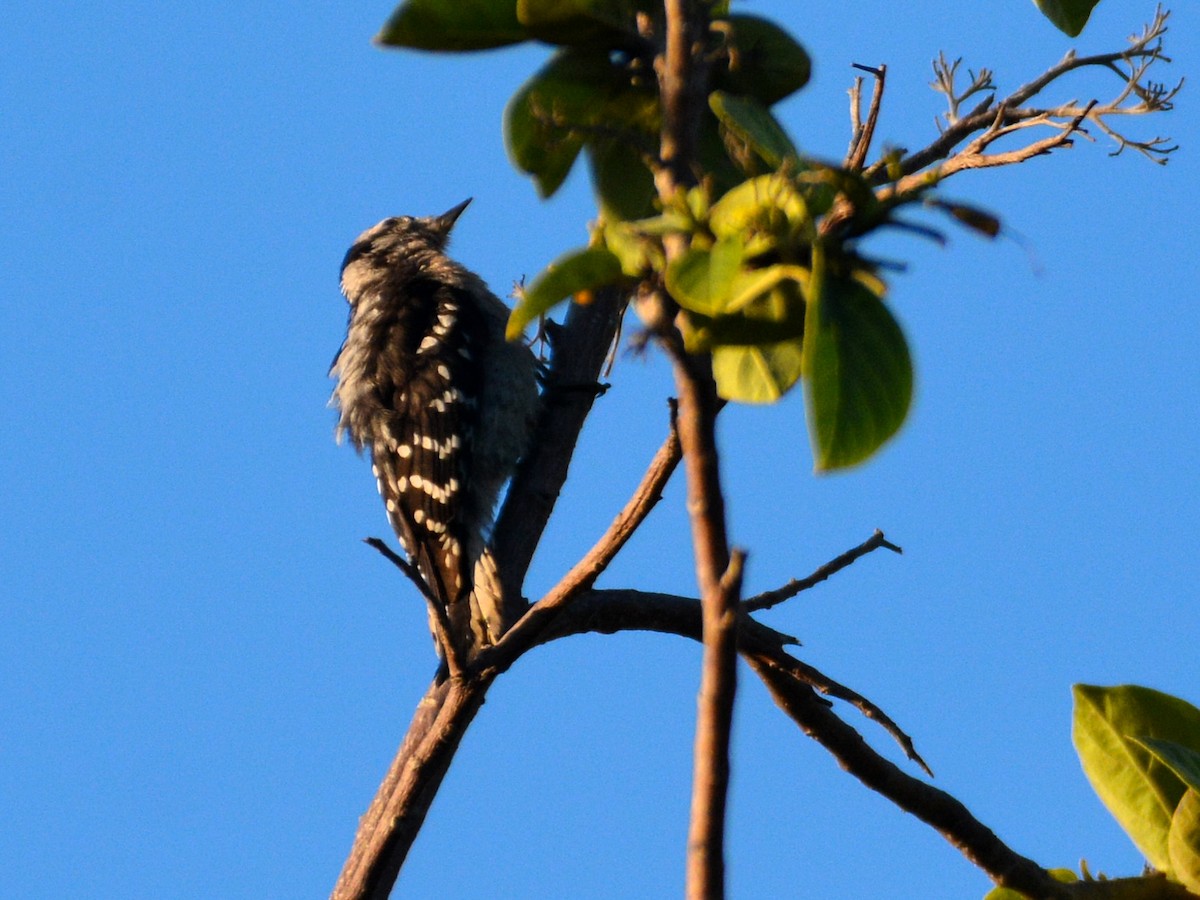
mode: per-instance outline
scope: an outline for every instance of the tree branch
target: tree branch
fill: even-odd
[[[504,670],[539,640],[539,636],[568,603],[589,588],[629,540],[662,497],[662,492],[677,467],[682,455],[677,429],[675,406],[672,402],[669,435],[655,455],[637,488],[604,534],[591,549],[543,598],[533,605],[493,648],[487,649],[477,662],[482,667]]]
[[[768,609],[822,582],[867,554],[882,547],[899,554],[903,553],[903,549],[886,540],[883,532],[877,529],[871,537],[866,541],[821,566],[804,579],[793,579],[781,587],[773,590],[761,593],[744,601],[741,608],[744,613],[750,613]]]
[[[1152,22],[1123,51],[1080,57],[1071,52],[1044,73],[1011,93],[997,104],[991,93],[965,116],[958,117],[958,105],[972,94],[993,90],[990,71],[983,70],[964,93],[955,93],[954,78],[959,62],[947,63],[943,55],[935,64],[935,89],[946,95],[950,106],[946,126],[939,138],[926,147],[899,160],[898,173],[906,177],[925,170],[938,161],[950,157],[958,145],[977,132],[997,134],[1001,129],[1021,123],[1051,125],[1069,133],[1078,129],[1084,119],[1092,121],[1116,139],[1121,146],[1134,146],[1160,161],[1175,148],[1165,147],[1166,139],[1157,138],[1149,142],[1135,142],[1121,136],[1102,121],[1109,115],[1135,115],[1171,110],[1173,99],[1182,83],[1170,89],[1144,81],[1149,68],[1155,61],[1171,62],[1161,49],[1169,13],[1159,7]],[[1090,66],[1111,70],[1123,80],[1122,89],[1114,99],[1103,105],[1095,101],[1083,107],[1073,101],[1050,108],[1025,108],[1028,102],[1069,72]],[[887,161],[880,161],[867,168],[866,175],[879,183],[892,179]],[[948,171],[945,165],[938,170],[940,177],[978,165],[958,165]],[[1134,105],[1125,104],[1131,95],[1139,99]],[[1064,145],[1061,136],[1055,146]],[[967,155],[978,153],[968,148]]]
[[[447,679],[433,682],[419,704],[405,738],[371,805],[360,821],[352,849],[331,896],[331,900],[387,900],[403,863],[467,729],[483,704],[490,680]]]
[[[543,397],[543,411],[529,452],[515,475],[493,529],[492,546],[502,584],[506,623],[516,622],[529,607],[522,595],[523,580],[564,484],[581,431],[596,398],[595,392],[565,389],[572,386],[596,384],[615,335],[623,308],[623,296],[617,288],[599,289],[590,304],[572,303],[553,344],[554,351]]]
[[[843,722],[813,690],[813,680],[830,684],[832,680],[795,660],[785,649],[790,639],[752,619],[744,618],[737,638],[740,653],[768,687],[780,708],[809,736],[828,749],[843,768],[878,793],[935,828],[966,857],[985,871],[995,882],[1035,897],[1053,900],[1075,896],[1067,886],[1055,881],[1037,864],[1012,850],[954,797],[905,773],[870,747],[854,728]],[[695,599],[633,591],[593,591],[577,599],[542,636],[548,641],[574,633],[643,630],[671,633],[697,640],[702,639],[702,610]]]

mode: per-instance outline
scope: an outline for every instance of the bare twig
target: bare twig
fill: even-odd
[[[1070,896],[1066,889],[1033,861],[1016,853],[980,822],[954,797],[907,774],[873,750],[854,729],[840,719],[805,685],[761,657],[752,656],[747,659],[767,686],[777,703],[810,736],[832,753],[842,767],[872,789],[932,826],[998,884],[1038,898],[1061,900]]]
[[[1080,57],[1071,52],[1045,72],[995,104],[991,71],[970,72],[971,84],[961,93],[954,84],[959,61],[948,63],[943,54],[935,64],[935,89],[947,96],[949,108],[940,137],[926,147],[901,159],[897,168],[903,177],[924,171],[938,161],[950,157],[958,145],[978,131],[991,137],[984,145],[1013,131],[1013,126],[1042,125],[1056,128],[1068,135],[1078,130],[1086,119],[1118,142],[1118,152],[1128,146],[1161,163],[1175,148],[1164,138],[1138,142],[1122,135],[1105,121],[1106,117],[1136,115],[1169,111],[1182,81],[1171,88],[1145,79],[1153,62],[1171,62],[1161,47],[1170,13],[1160,6],[1141,34],[1130,37],[1130,46],[1123,51]],[[1122,79],[1122,89],[1112,100],[1081,105],[1073,101],[1049,107],[1027,107],[1028,102],[1065,75],[1080,68],[1099,68],[1111,71]],[[966,168],[1017,162],[1067,143],[1062,136],[1052,145],[1044,145],[1034,153],[986,163],[977,161],[938,169],[939,178]],[[880,161],[867,169],[867,175],[880,183],[889,178],[886,164]],[[965,115],[959,115],[962,102],[979,93],[989,94]],[[981,146],[972,146],[963,152],[977,157]]]
[[[744,601],[741,606],[744,613],[750,613],[768,609],[824,581],[834,574],[852,564],[863,556],[880,548],[885,548],[899,554],[903,553],[903,549],[886,540],[883,532],[877,529],[866,541],[822,565],[807,577],[800,579],[793,579],[779,588],[759,594]]]
[[[595,580],[615,557],[661,499],[663,490],[676,468],[682,455],[676,425],[676,411],[672,403],[669,435],[660,447],[635,491],[608,529],[587,554],[540,600],[529,608],[525,614],[494,647],[484,651],[478,663],[487,668],[506,669],[522,654],[538,641],[538,637],[560,611],[581,592],[590,589]]]
[[[752,619],[743,617],[738,635],[738,650],[764,682],[780,707],[804,732],[830,751],[844,769],[875,791],[937,829],[953,845],[997,882],[1036,897],[1060,899],[1073,896],[1034,862],[1013,851],[954,797],[904,772],[873,749],[813,691],[813,684],[832,684],[832,679],[802,664],[787,652],[788,638]],[[697,600],[670,595],[611,590],[590,592],[578,598],[542,636],[548,641],[576,633],[645,630],[676,634],[696,640],[702,639],[702,609]]]
[[[852,119],[855,124],[855,132],[844,164],[846,168],[852,171],[859,171],[863,168],[877,126],[886,79],[887,66],[883,64],[873,68],[854,63],[854,67],[871,73],[875,79],[866,123],[860,126],[858,105],[861,91],[861,79],[856,79],[855,86],[851,93],[852,103]]]

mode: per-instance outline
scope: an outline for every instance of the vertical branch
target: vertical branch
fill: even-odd
[[[704,649],[696,729],[693,786],[687,860],[687,897],[691,900],[717,900],[724,896],[724,837],[729,776],[729,747],[736,682],[736,660],[742,555],[730,556],[714,426],[719,405],[708,356],[687,354],[674,331],[663,329],[662,339],[672,357],[679,400],[679,432],[687,479],[688,506],[702,607]],[[708,27],[708,8],[704,0],[666,0],[665,49],[657,64],[663,119],[660,154],[663,164],[656,175],[656,186],[665,204],[681,189],[696,184],[694,165],[707,81],[704,42]],[[686,237],[677,234],[664,241],[668,261],[687,250]]]

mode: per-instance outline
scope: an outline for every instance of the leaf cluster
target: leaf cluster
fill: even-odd
[[[632,295],[665,297],[686,350],[711,355],[713,377],[724,400],[771,404],[803,382],[814,458],[819,471],[863,462],[901,427],[911,403],[914,371],[904,334],[885,302],[885,283],[855,248],[860,238],[883,226],[898,224],[894,211],[917,200],[935,202],[962,222],[993,237],[999,227],[994,217],[929,197],[936,178],[908,185],[879,200],[877,172],[865,177],[859,165],[832,166],[801,154],[770,108],[807,85],[812,62],[801,44],[780,26],[761,17],[730,12],[728,1],[709,4],[702,44],[704,104],[700,107],[691,190],[660,194],[662,106],[659,78],[667,33],[663,4],[654,0],[406,0],[389,19],[376,40],[384,45],[439,51],[474,51],[533,41],[553,46],[551,58],[518,89],[504,111],[504,135],[510,158],[545,198],[556,193],[580,159],[586,159],[600,214],[589,245],[561,256],[521,291],[508,331],[514,339],[530,323],[571,298],[585,302],[599,289],[617,285]],[[1042,0],[1043,12],[1065,30],[1081,28],[1096,0]],[[688,249],[676,256],[666,252],[665,240]]]

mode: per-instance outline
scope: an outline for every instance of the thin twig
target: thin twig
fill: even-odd
[[[887,66],[881,63],[878,67],[870,67],[854,63],[854,67],[871,73],[875,79],[866,123],[857,132],[844,166],[851,171],[860,171],[864,166],[877,125],[886,79]],[[856,89],[861,89],[861,78],[856,83]],[[852,91],[852,103],[857,99],[856,94]],[[857,121],[858,113],[856,109],[852,114]]]
[[[810,575],[801,579],[793,579],[779,588],[761,593],[744,601],[741,608],[745,614],[768,609],[801,593],[812,588],[876,549],[885,548],[897,554],[903,554],[902,548],[888,541],[881,530],[876,529],[872,536],[864,542],[840,555],[819,567]]]
[[[909,775],[873,750],[852,727],[844,722],[804,684],[761,657],[751,656],[747,660],[767,686],[777,703],[805,732],[832,753],[842,767],[872,789],[932,826],[999,885],[1014,889],[1033,897],[1064,900],[1071,895],[1041,867],[1007,847],[993,832],[977,820],[964,805],[952,796]]]
[[[936,829],[953,845],[997,882],[1036,897],[1061,898],[1073,896],[1034,862],[1013,851],[954,797],[904,772],[873,749],[812,690],[813,683],[833,684],[832,679],[802,664],[787,652],[787,638],[753,619],[743,617],[738,634],[738,650],[770,690],[778,705],[811,737],[828,750],[847,771],[875,791]],[[607,590],[589,592],[577,599],[542,637],[548,641],[576,633],[645,630],[676,634],[701,641],[703,612],[695,599],[647,592]]]
[[[1166,32],[1169,13],[1159,6],[1153,20],[1140,35],[1130,39],[1130,46],[1122,51],[1080,57],[1071,52],[1041,75],[1018,88],[996,105],[990,95],[963,117],[957,117],[958,104],[974,93],[993,89],[990,72],[983,70],[978,77],[972,73],[972,86],[962,93],[955,93],[954,76],[959,61],[947,65],[943,55],[935,65],[935,88],[947,95],[950,108],[947,127],[930,145],[901,159],[897,169],[903,176],[917,173],[950,156],[956,147],[974,133],[994,129],[998,123],[1005,125],[1035,119],[1049,126],[1055,119],[1076,119],[1081,108],[1073,103],[1047,108],[1027,108],[1026,104],[1053,83],[1076,69],[1094,67],[1111,70],[1123,80],[1123,89],[1114,100],[1104,104],[1094,103],[1088,108],[1087,118],[1115,137],[1122,146],[1131,146],[1151,157],[1161,159],[1175,148],[1165,147],[1166,140],[1158,138],[1148,142],[1135,142],[1109,131],[1111,127],[1102,124],[1104,117],[1112,115],[1135,115],[1169,110],[1182,82],[1172,88],[1142,82],[1150,65],[1157,61],[1170,63],[1170,58],[1163,54],[1161,39]],[[865,171],[868,176],[880,183],[890,177],[884,163],[875,163]],[[1134,106],[1122,105],[1131,94],[1136,95],[1141,102]],[[954,171],[978,166],[957,166]]]
[[[627,543],[662,497],[662,493],[680,461],[682,455],[676,425],[676,407],[672,402],[668,436],[656,453],[637,488],[604,534],[578,563],[542,598],[528,609],[524,615],[501,639],[495,646],[484,650],[477,663],[481,666],[503,670],[509,666],[534,643],[558,613],[580,593],[588,589]]]

